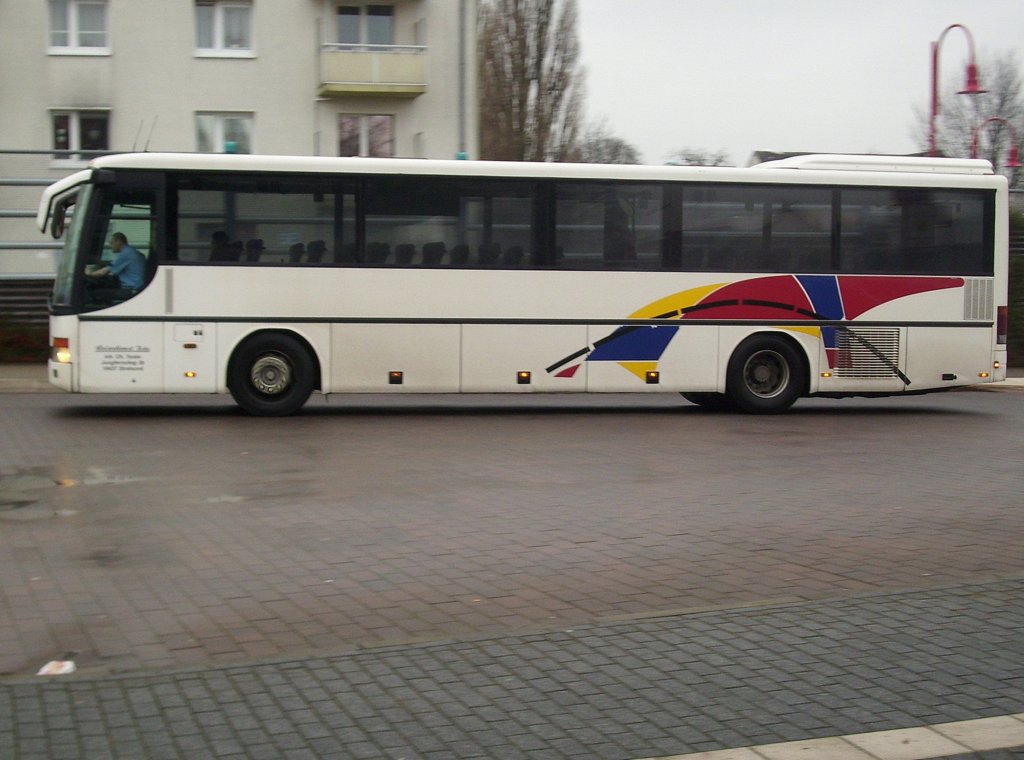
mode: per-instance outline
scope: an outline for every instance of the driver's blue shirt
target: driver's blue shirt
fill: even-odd
[[[139,251],[130,245],[125,244],[116,255],[109,269],[110,273],[116,275],[119,279],[121,287],[136,292],[142,288],[145,279],[146,265],[146,259]]]

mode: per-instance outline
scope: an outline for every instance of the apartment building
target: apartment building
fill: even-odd
[[[23,212],[37,201],[41,187],[6,181],[19,178],[54,180],[81,167],[91,152],[156,151],[238,152],[262,154],[446,158],[478,156],[475,60],[477,0],[384,0],[374,3],[337,0],[0,0],[0,193],[0,274],[52,270],[55,253],[25,241],[45,242]]]

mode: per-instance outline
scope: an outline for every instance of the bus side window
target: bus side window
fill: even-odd
[[[770,251],[764,263],[764,271],[789,272],[824,272],[833,271],[832,252],[832,190],[827,188],[771,188]]]
[[[563,257],[553,263],[556,267],[575,269],[661,269],[663,261],[663,188],[658,185],[634,185],[580,182],[576,183],[561,183],[556,187],[555,220],[556,247],[563,251]]]
[[[510,268],[523,266],[534,234],[534,183],[518,181],[497,181],[489,179],[385,178],[368,178],[366,182],[365,217],[367,263],[386,266],[447,266],[453,268],[478,267]]]
[[[225,263],[229,265],[319,265],[338,262],[333,251],[349,251],[355,240],[354,195],[350,192],[334,192],[340,188],[335,183],[316,179],[294,178],[237,177],[216,175],[205,176],[196,174],[180,177],[175,200],[178,208],[176,235],[178,260],[193,263]]]
[[[102,247],[99,258],[103,261],[111,261],[114,257],[108,245],[113,233],[122,233],[131,245],[150,261],[155,260],[153,253],[156,246],[153,219],[153,209],[155,202],[152,193],[145,194],[133,193],[134,197],[112,204],[109,211],[100,220],[98,242]]]

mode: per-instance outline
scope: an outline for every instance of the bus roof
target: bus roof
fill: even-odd
[[[174,153],[127,153],[98,157],[89,163],[92,168],[124,168],[166,170],[232,171],[240,170],[278,172],[492,176],[539,178],[543,177],[630,179],[654,178],[662,179],[715,175],[726,180],[726,174],[747,174],[751,169],[727,167],[585,164],[442,160],[428,159],[357,158],[261,155]],[[986,160],[883,156],[837,155],[820,154],[793,157],[756,165],[752,169],[794,169],[828,171],[856,171],[912,173],[992,175],[992,165]],[[736,181],[738,176],[727,177]]]
[[[122,169],[162,171],[242,171],[305,174],[363,174],[423,176],[500,177],[515,179],[585,179],[629,181],[667,181],[676,180],[768,183],[780,180],[781,170],[790,170],[795,183],[873,184],[879,182],[879,175],[888,173],[893,179],[880,184],[898,184],[895,174],[931,175],[932,179],[914,183],[972,185],[984,176],[986,187],[1005,187],[1005,178],[994,174],[990,162],[981,160],[885,156],[834,155],[826,154],[804,155],[759,164],[749,168],[720,167],[547,163],[385,158],[325,157],[238,154],[155,153],[113,154],[92,159],[85,170],[59,181],[45,190],[37,216],[37,223],[44,232],[56,200],[90,179],[91,170]]]
[[[765,162],[751,167],[761,169],[799,169],[806,170],[891,172],[987,175],[994,174],[990,161],[979,159],[939,158],[911,156],[840,155],[809,154]]]

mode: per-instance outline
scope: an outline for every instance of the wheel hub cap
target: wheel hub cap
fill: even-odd
[[[291,382],[291,367],[283,357],[276,355],[268,355],[260,358],[254,363],[250,374],[250,378],[253,385],[260,392],[269,395],[279,394],[287,388]]]
[[[783,357],[774,351],[761,351],[750,357],[745,366],[744,376],[747,386],[752,393],[763,398],[771,398],[784,391],[789,382],[789,366]]]

